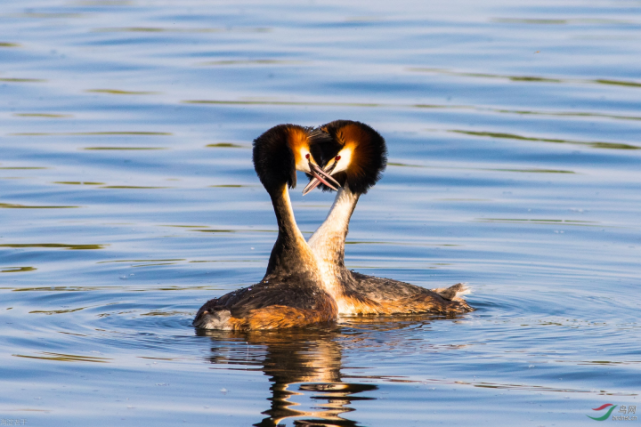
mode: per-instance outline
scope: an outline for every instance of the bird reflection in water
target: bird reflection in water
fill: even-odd
[[[262,365],[263,372],[271,379],[271,407],[262,413],[268,416],[253,426],[285,426],[284,422],[289,418],[296,418],[292,424],[299,426],[358,426],[357,422],[342,417],[341,415],[356,410],[348,406],[354,401],[375,399],[368,396],[356,396],[357,394],[378,389],[375,385],[342,382],[341,365],[341,337],[346,337],[337,330],[305,329],[301,330],[260,331],[239,332],[196,330],[199,335],[210,336],[214,344],[212,348],[211,362],[215,364],[228,364],[258,366]],[[300,404],[289,400],[293,396],[301,396],[312,392],[310,399],[319,403],[308,410],[303,410]],[[238,344],[245,342],[245,347]]]

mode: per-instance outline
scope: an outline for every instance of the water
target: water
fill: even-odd
[[[295,425],[385,426],[394,425],[583,426],[607,412],[592,409],[611,402],[617,417],[639,403],[641,325],[638,319],[641,243],[641,3],[634,1],[410,2],[323,2],[85,1],[26,1],[4,2],[0,17],[0,222],[0,376],[3,389],[0,418],[35,426],[88,425]],[[199,333],[189,326],[195,312],[205,300],[261,279],[277,232],[272,207],[251,166],[251,140],[268,128],[282,122],[316,125],[340,118],[366,121],[388,140],[390,161],[384,178],[357,206],[348,237],[347,264],[358,271],[434,287],[467,281],[473,290],[468,302],[478,310],[455,319],[430,318],[348,319],[329,329],[243,334]],[[299,225],[308,236],[319,225],[331,205],[332,195],[316,192],[302,199],[300,186],[291,193]]]

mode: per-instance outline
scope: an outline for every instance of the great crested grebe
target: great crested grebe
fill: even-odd
[[[309,239],[308,244],[316,255],[320,266],[330,285],[329,291],[336,301],[340,314],[398,314],[421,313],[450,314],[468,312],[473,310],[460,296],[468,291],[462,283],[447,288],[431,290],[395,280],[369,276],[348,270],[344,264],[344,247],[350,219],[361,194],[365,194],[380,178],[387,161],[387,151],[384,138],[368,125],[356,121],[338,120],[319,127],[332,137],[333,142],[326,142],[312,147],[317,158],[328,159],[324,171],[330,174],[341,184],[332,207],[325,221]],[[304,195],[312,190],[322,182],[314,177],[304,190]]]
[[[326,284],[315,257],[297,226],[289,197],[288,187],[294,187],[296,183],[296,170],[301,170],[330,185],[332,178],[326,175],[314,161],[310,153],[310,144],[328,137],[322,132],[315,132],[308,128],[290,124],[275,126],[256,139],[253,146],[253,161],[256,172],[271,198],[278,223],[278,238],[272,250],[265,276],[260,283],[234,291],[209,301],[200,308],[193,322],[194,326],[205,329],[242,330],[271,329],[304,326],[315,323],[333,321],[337,315],[337,304],[325,290]]]

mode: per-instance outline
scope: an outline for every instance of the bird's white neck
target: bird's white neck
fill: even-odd
[[[348,233],[349,222],[359,198],[359,194],[353,193],[346,184],[338,191],[333,204],[326,219],[323,223],[309,239],[308,243],[318,261],[321,273],[330,285],[329,293],[336,297],[341,294],[341,277],[345,269],[344,260],[345,239]]]

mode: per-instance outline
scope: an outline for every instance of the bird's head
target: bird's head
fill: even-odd
[[[323,172],[333,178],[342,186],[347,186],[353,193],[365,194],[381,177],[387,163],[387,150],[384,138],[377,132],[369,126],[361,122],[345,120],[338,120],[322,126],[315,132],[325,132],[331,139],[324,138],[317,141],[311,147],[315,157],[323,166]],[[314,175],[302,194],[307,194],[319,185],[324,190],[329,188]]]
[[[253,149],[253,161],[256,172],[265,188],[269,191],[277,190],[285,185],[293,189],[296,185],[296,170],[307,173],[329,188],[335,189],[338,184],[334,179],[322,170],[311,153],[311,147],[315,145],[324,145],[331,140],[328,133],[292,124],[282,124],[273,127],[254,140]]]

